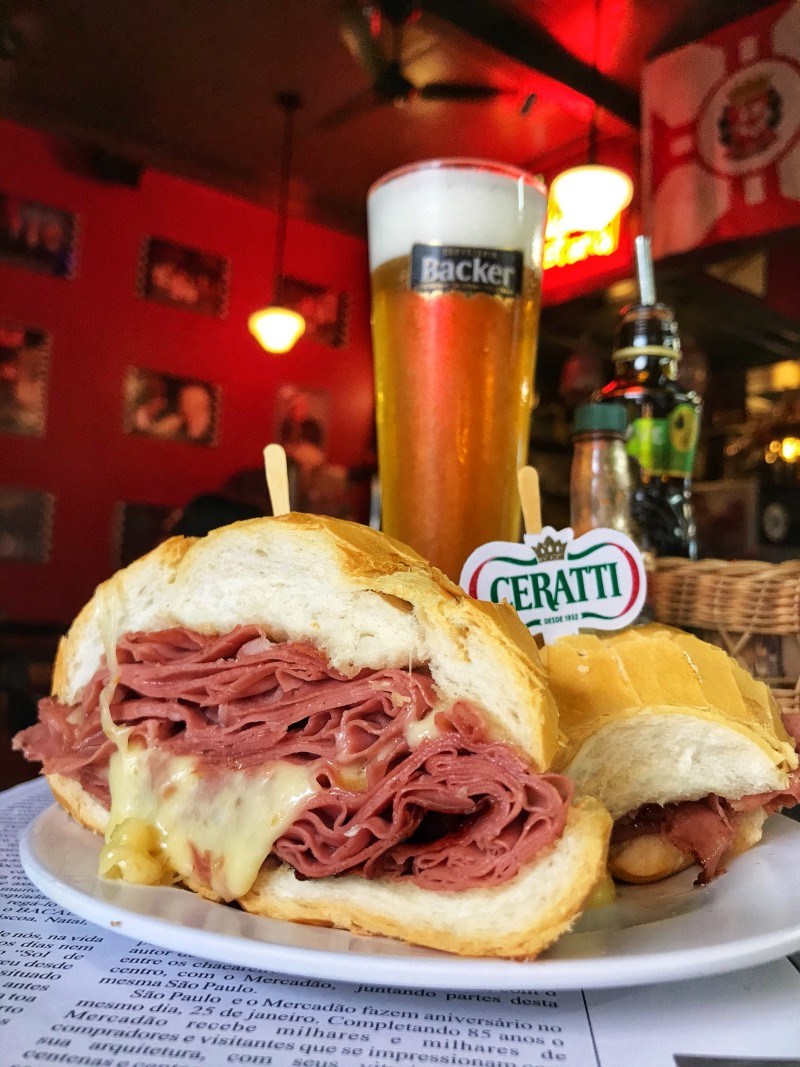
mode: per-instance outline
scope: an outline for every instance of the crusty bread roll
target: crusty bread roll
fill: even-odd
[[[54,670],[53,694],[65,703],[72,703],[95,672],[104,652],[104,639],[116,642],[124,633],[185,626],[202,633],[225,633],[244,622],[262,625],[275,640],[310,640],[324,652],[332,665],[350,675],[362,667],[401,667],[427,663],[442,700],[471,700],[485,711],[496,737],[514,740],[542,771],[551,765],[557,749],[557,713],[533,639],[510,606],[471,600],[459,587],[406,546],[363,525],[319,516],[295,513],[278,519],[244,521],[214,531],[202,539],[174,538],[104,582],[78,616],[60,646]]]
[[[616,820],[647,805],[674,805],[715,795],[729,801],[786,790],[798,759],[767,686],[753,679],[721,649],[670,627],[647,625],[604,636],[586,634],[564,637],[542,651],[548,679],[559,709],[561,747],[555,765],[575,781],[579,790],[600,800]],[[612,845],[608,856],[613,876],[631,882],[654,881],[689,865],[686,854],[655,834]],[[736,838],[727,856],[745,850],[760,839],[764,813],[760,808],[737,816]]]
[[[257,624],[272,641],[309,642],[324,653],[332,667],[351,678],[362,669],[428,667],[441,707],[465,701],[480,714],[489,740],[509,745],[539,772],[548,769],[557,750],[557,713],[534,642],[511,608],[475,601],[409,549],[363,526],[322,517],[295,515],[236,523],[196,541],[173,538],[99,587],[61,644],[54,673],[53,694],[62,704],[75,705],[98,668],[105,652],[126,634],[184,627],[203,634],[226,634],[242,624]],[[247,910],[268,916],[402,938],[426,946],[464,954],[533,957],[571,925],[604,870],[611,819],[598,802],[586,799],[571,805],[562,836],[504,884],[451,891],[423,889],[410,880],[370,879],[353,874],[298,880],[290,866],[268,857],[251,888],[237,899]],[[110,812],[72,777],[54,772],[48,776],[56,798],[78,821],[98,834],[107,831]],[[211,899],[219,899],[209,887],[183,874],[182,882]],[[112,774],[112,813],[116,802]]]

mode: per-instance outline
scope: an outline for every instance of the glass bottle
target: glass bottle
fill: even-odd
[[[617,332],[613,356],[615,377],[594,396],[596,402],[624,403],[627,413],[627,451],[632,460],[633,484],[631,510],[640,548],[657,556],[677,556],[697,559],[697,539],[691,496],[691,481],[700,425],[701,401],[695,392],[682,390],[677,384],[680,341],[673,310],[655,300],[648,239],[637,237],[636,246],[641,302],[625,310]]]
[[[582,404],[576,409],[573,428],[574,451],[570,479],[570,504],[571,524],[575,537],[597,527],[607,527],[633,536],[630,507],[632,485],[629,461],[625,445],[627,414],[623,404]]]

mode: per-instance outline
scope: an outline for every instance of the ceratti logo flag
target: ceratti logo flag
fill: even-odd
[[[641,612],[646,597],[646,576],[640,552],[630,538],[615,530],[600,527],[574,539],[572,529],[557,530],[547,526],[537,535],[526,534],[522,544],[498,541],[482,545],[471,554],[463,567],[460,580],[462,588],[472,597],[497,603],[507,600],[532,632],[540,632],[548,644],[563,635],[578,633],[580,629],[615,630],[631,624]]]

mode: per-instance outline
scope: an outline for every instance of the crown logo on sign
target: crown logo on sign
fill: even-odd
[[[773,87],[766,76],[760,76],[742,82],[735,86],[728,94],[729,101],[734,104],[740,104],[754,99],[767,93]]]
[[[539,563],[550,562],[565,559],[566,543],[556,540],[549,535],[536,545],[534,552],[536,558]]]

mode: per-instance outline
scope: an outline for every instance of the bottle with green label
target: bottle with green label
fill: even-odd
[[[625,310],[617,331],[614,354],[615,377],[593,397],[596,402],[625,403],[628,423],[626,445],[633,469],[631,512],[639,531],[639,547],[660,556],[697,557],[697,543],[691,496],[691,480],[700,427],[701,403],[696,393],[683,391],[677,384],[678,364],[681,354],[678,328],[671,308],[656,302],[649,238],[636,237],[636,258],[641,302]]]

